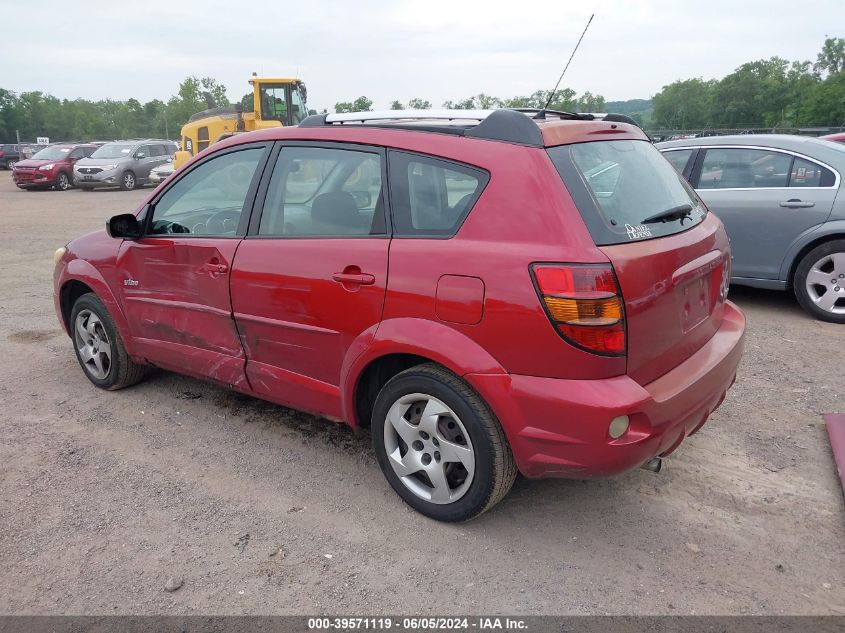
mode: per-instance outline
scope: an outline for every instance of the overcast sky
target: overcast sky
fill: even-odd
[[[845,1],[745,0],[670,1],[600,0],[577,2],[522,2],[490,0],[278,0],[274,2],[118,0],[0,0],[3,41],[0,87],[18,92],[40,90],[64,98],[167,99],[186,75],[213,76],[227,86],[230,99],[237,99],[248,90],[247,80],[252,71],[268,76],[300,76],[308,86],[309,106],[319,109],[366,94],[377,108],[388,107],[392,99],[427,98],[437,106],[447,99],[455,100],[481,92],[506,98],[552,87],[592,11],[597,14],[562,84],[579,92],[590,91],[611,100],[647,98],[675,79],[692,77],[719,78],[746,61],[774,56],[814,61],[826,36],[845,37]]]

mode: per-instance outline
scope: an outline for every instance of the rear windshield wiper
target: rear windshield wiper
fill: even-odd
[[[683,204],[671,208],[657,214],[652,215],[641,221],[641,224],[648,224],[662,222],[667,222],[677,220],[688,217],[691,213],[693,208],[690,204]]]

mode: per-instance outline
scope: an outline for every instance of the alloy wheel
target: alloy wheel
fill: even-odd
[[[57,184],[57,188],[62,191],[69,189],[70,185],[69,180],[66,174],[62,172],[58,175]]]
[[[832,314],[845,314],[845,252],[835,252],[824,256],[813,264],[806,276],[806,286],[807,294],[817,307]]]
[[[111,367],[112,351],[111,343],[101,320],[92,310],[84,309],[79,312],[75,320],[74,329],[74,341],[84,368],[93,377],[99,380],[104,380],[108,375]]]
[[[456,501],[465,495],[471,485],[475,469],[475,455],[471,440],[462,422],[454,411],[440,400],[429,395],[418,393],[412,393],[401,397],[390,407],[384,427],[384,442],[388,462],[403,485],[417,497],[435,504],[448,504]]]
[[[135,176],[131,173],[126,173],[123,178],[124,187],[129,190],[134,189],[135,185]]]

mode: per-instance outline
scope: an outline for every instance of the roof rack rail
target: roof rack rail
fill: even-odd
[[[534,113],[533,119],[544,120],[547,114],[552,114],[562,119],[581,120],[592,120],[596,117],[592,114],[575,113],[564,111],[554,110],[542,108],[512,108],[517,111],[526,114]]]
[[[501,108],[486,110],[435,109],[427,110],[391,110],[320,114],[307,116],[298,127],[321,127],[334,125],[357,126],[385,126],[423,131],[432,131],[540,147],[544,145],[538,122],[550,115],[566,120],[590,121],[598,119],[628,123],[640,127],[633,119],[624,115],[608,114],[574,113],[536,108]]]

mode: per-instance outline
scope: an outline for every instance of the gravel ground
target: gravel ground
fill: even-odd
[[[52,310],[52,251],[75,236],[101,226],[108,216],[133,209],[146,192],[22,192],[14,188],[8,172],[0,172],[0,323],[0,394],[5,412],[0,421],[0,614],[103,614],[514,613],[529,614],[845,614],[845,508],[821,414],[845,408],[845,327],[813,321],[802,313],[791,295],[734,288],[731,295],[748,316],[746,355],[736,385],[702,432],[686,441],[658,475],[642,470],[604,481],[519,480],[510,495],[492,511],[467,525],[440,525],[410,511],[388,487],[375,462],[367,434],[163,371],[134,388],[115,393],[98,391],[85,379]]]

